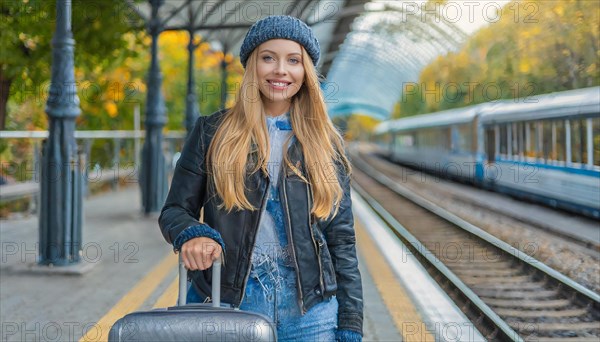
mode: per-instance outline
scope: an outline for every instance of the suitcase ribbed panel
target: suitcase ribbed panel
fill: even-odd
[[[259,342],[265,341],[276,342],[276,331],[269,319],[262,315],[244,311],[221,308],[213,308],[199,309],[196,304],[194,308],[177,307],[166,309],[160,309],[143,312],[135,312],[127,315],[116,322],[110,331],[108,341],[112,342],[155,341],[165,342],[170,341],[220,341]]]

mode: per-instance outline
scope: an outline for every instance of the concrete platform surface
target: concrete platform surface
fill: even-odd
[[[84,203],[83,260],[94,267],[80,275],[40,272],[29,269],[36,261],[38,246],[38,226],[36,217],[0,221],[0,236],[2,247],[0,270],[0,319],[1,323],[0,340],[5,341],[75,341],[80,340],[101,341],[106,340],[112,322],[129,312],[173,305],[176,297],[177,260],[170,247],[163,239],[159,231],[156,215],[147,218],[141,214],[140,195],[137,186],[88,198]],[[384,303],[359,248],[360,268],[363,278],[365,308],[364,341],[401,341],[401,335],[390,316],[389,303]]]

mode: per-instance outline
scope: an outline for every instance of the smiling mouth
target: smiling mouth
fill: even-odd
[[[272,81],[268,81],[269,84],[276,87],[280,87],[284,88],[289,86],[291,84],[290,82]]]

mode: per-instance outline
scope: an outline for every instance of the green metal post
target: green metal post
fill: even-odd
[[[159,65],[158,52],[158,41],[159,35],[163,29],[158,13],[160,7],[164,2],[164,0],[148,0],[152,8],[152,15],[148,27],[152,39],[151,52],[151,65],[148,76],[148,90],[146,106],[146,116],[145,120],[146,136],[142,153],[142,167],[140,177],[143,211],[147,214],[160,211],[166,197],[167,189],[166,169],[165,158],[162,151],[163,139],[162,131],[167,121],[165,114],[166,110],[163,97],[161,91],[162,77]]]
[[[71,0],[57,0],[56,11],[56,29],[52,42],[52,68],[50,92],[46,107],[49,120],[49,136],[43,145],[41,175],[41,200],[39,222],[40,244],[39,265],[69,265],[80,261],[82,218],[82,176],[80,160],[74,136],[75,120],[80,114],[79,99],[77,95],[74,73],[74,41],[71,29]]]
[[[189,29],[189,37],[188,52],[189,56],[188,69],[188,81],[187,85],[186,108],[186,114],[185,123],[188,134],[192,131],[197,118],[201,115],[198,106],[197,97],[195,91],[194,64],[194,52],[198,45],[194,43],[194,34],[193,29]]]
[[[222,75],[221,82],[221,109],[224,109],[226,105],[227,93],[227,68],[228,64],[225,58],[226,56],[226,49],[224,52],[223,59],[221,62],[221,71]]]

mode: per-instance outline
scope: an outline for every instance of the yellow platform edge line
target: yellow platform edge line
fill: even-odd
[[[111,308],[91,329],[89,329],[79,341],[81,342],[98,341],[107,341],[110,328],[120,318],[129,313],[134,311],[140,307],[155,290],[172,269],[178,265],[178,256],[170,253]]]
[[[163,294],[159,298],[154,305],[152,309],[169,307],[174,306],[177,304],[179,277],[177,276],[170,284]]]
[[[435,341],[435,337],[427,328],[410,297],[392,271],[386,260],[362,225],[360,220],[355,220],[355,228],[357,239],[357,245],[369,272],[391,316],[393,321],[405,342]]]

